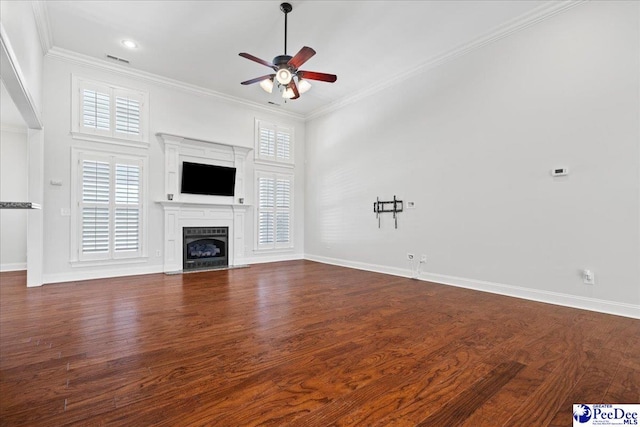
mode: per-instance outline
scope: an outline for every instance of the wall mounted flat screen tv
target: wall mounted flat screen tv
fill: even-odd
[[[187,162],[183,162],[182,167],[182,175],[181,192],[191,194],[223,196],[234,196],[235,181],[236,175],[236,168]]]

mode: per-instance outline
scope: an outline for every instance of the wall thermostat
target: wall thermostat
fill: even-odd
[[[553,168],[551,171],[551,175],[555,177],[556,176],[565,176],[569,174],[569,169],[566,167],[560,167],[556,168]]]

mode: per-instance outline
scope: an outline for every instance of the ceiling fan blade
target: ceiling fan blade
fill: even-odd
[[[296,69],[302,65],[313,56],[316,54],[315,50],[309,47],[305,46],[291,59],[290,59],[287,65]]]
[[[296,85],[295,81],[292,79],[289,85],[294,93],[294,96],[290,99],[298,99],[300,96],[300,94]]]
[[[257,83],[267,79],[271,79],[276,76],[274,75],[276,74],[269,74],[271,75],[266,75],[249,80],[241,82],[242,85],[247,85]]]
[[[272,63],[261,59],[254,56],[250,54],[246,53],[242,52],[244,53],[239,53],[239,56],[241,56],[245,58],[261,64],[271,68],[275,70],[277,68]]]
[[[315,80],[333,83],[337,80],[337,76],[332,74],[323,73],[311,71],[298,71],[297,73],[298,77],[305,79]]]

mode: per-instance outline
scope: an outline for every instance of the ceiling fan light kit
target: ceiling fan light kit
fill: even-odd
[[[264,91],[265,90],[268,93],[272,93],[274,84],[273,85],[273,80],[270,78],[266,78],[260,82],[260,85]]]
[[[271,68],[275,71],[275,74],[271,74],[241,82],[242,85],[247,85],[259,82],[262,89],[271,94],[275,83],[282,92],[282,97],[286,99],[295,99],[299,98],[301,93],[307,92],[311,88],[311,84],[307,80],[315,80],[333,83],[337,80],[337,75],[309,71],[299,70],[300,67],[316,53],[312,48],[305,46],[293,57],[287,55],[287,14],[293,10],[292,5],[288,3],[281,3],[280,8],[285,15],[284,54],[275,57],[271,63],[244,52],[238,55]]]
[[[280,68],[275,76],[280,84],[285,85],[289,84],[292,79],[292,73],[286,68]]]
[[[298,80],[298,90],[300,94],[302,94],[308,91],[312,86],[309,82],[308,80],[303,79],[299,77]]]

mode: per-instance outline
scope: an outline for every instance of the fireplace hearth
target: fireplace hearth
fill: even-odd
[[[183,227],[183,271],[208,269],[228,267],[228,227]]]

